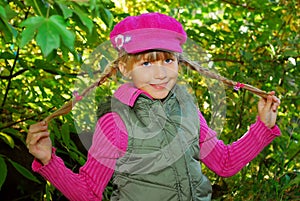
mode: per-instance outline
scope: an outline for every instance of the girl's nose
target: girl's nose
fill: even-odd
[[[154,70],[153,74],[155,79],[162,79],[166,78],[167,74],[166,68],[165,67],[158,64],[154,66],[153,70]]]

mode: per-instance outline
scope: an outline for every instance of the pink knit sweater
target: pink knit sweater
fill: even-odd
[[[113,174],[117,158],[125,154],[127,147],[127,142],[128,136],[126,128],[122,120],[118,114],[112,112],[104,115],[98,120],[93,138],[93,143],[88,153],[88,157],[85,165],[81,167],[79,173],[74,173],[64,165],[64,162],[53,151],[52,158],[48,164],[44,166],[35,159],[32,165],[33,170],[41,175],[48,180],[70,200],[79,201],[102,200],[102,194]],[[261,152],[263,148],[269,144],[274,138],[280,135],[280,129],[276,126],[271,129],[267,128],[262,121],[258,118],[256,122],[252,125],[247,133],[241,138],[230,145],[226,145],[220,140],[216,138],[217,134],[209,128],[202,114],[198,111],[200,122],[200,138],[199,142],[200,148],[200,159],[206,166],[220,176],[227,177],[234,175]],[[144,92],[131,86],[130,84],[124,84],[115,92],[115,97],[125,104],[132,106],[140,94]]]

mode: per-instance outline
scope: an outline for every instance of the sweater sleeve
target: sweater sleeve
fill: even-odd
[[[201,113],[199,111],[200,125],[200,138],[199,142],[200,146],[200,160],[210,169],[220,176],[224,177],[228,177],[232,176],[238,172],[252,160],[276,137],[281,135],[280,130],[277,125],[271,129],[266,126],[258,117],[256,122],[250,126],[250,129],[239,139],[230,145],[225,145],[223,141],[218,139],[216,132],[210,129]]]
[[[97,123],[93,139],[93,144],[89,150],[87,160],[84,166],[80,168],[79,173],[75,173],[66,167],[62,159],[55,155],[55,150],[53,153],[50,162],[44,166],[35,159],[32,166],[33,171],[37,172],[42,175],[45,179],[49,181],[70,200],[75,201],[102,200],[102,194],[113,174],[116,160],[125,153],[127,146],[127,133],[124,124],[119,116],[115,113],[108,113],[100,118]]]

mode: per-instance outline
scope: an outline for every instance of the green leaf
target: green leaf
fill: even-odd
[[[30,17],[28,18],[19,25],[22,27],[34,27],[36,30],[46,19],[46,18],[39,16],[33,16],[35,17]]]
[[[4,8],[4,6],[3,8],[0,4],[0,17],[4,20],[6,21],[7,15],[6,16],[6,12]]]
[[[9,30],[16,39],[16,36],[17,38],[18,32],[12,25],[8,23]]]
[[[42,96],[44,99],[47,98],[48,95],[47,94],[44,89],[43,84],[44,83],[42,83],[38,80],[37,79],[37,84],[42,94]]]
[[[45,187],[46,193],[46,201],[51,201],[52,200],[51,193],[51,183],[49,182],[47,182]]]
[[[74,11],[79,18],[83,25],[87,27],[90,34],[91,32],[92,34],[93,26],[94,26],[93,22],[88,16],[85,12],[81,11],[80,7],[76,6],[75,5],[75,9]]]
[[[295,178],[290,182],[290,186],[295,185],[299,184],[297,185],[299,185],[300,181],[300,174],[298,174],[296,178]]]
[[[38,33],[36,39],[37,43],[40,47],[42,50],[43,54],[45,57],[49,55],[49,53],[55,49],[59,48],[60,44],[60,39],[59,34],[56,28],[56,26],[52,21],[48,20],[46,20],[38,29]]]
[[[18,136],[19,132],[19,131],[13,128],[6,128],[2,130],[4,132],[10,135],[17,136]]]
[[[62,125],[61,131],[62,139],[65,145],[68,146],[70,143],[70,136],[69,125],[66,123]]]
[[[57,125],[54,121],[51,125],[52,130],[53,128],[54,135],[50,135],[50,138],[53,138],[54,136],[58,139],[59,139],[60,141],[61,137],[62,134]]]
[[[64,19],[66,19],[72,16],[73,13],[74,12],[65,5],[60,3],[58,3],[58,5],[62,12],[64,17]]]
[[[18,14],[18,13],[11,8],[10,9],[10,5],[8,3],[5,7],[5,11],[7,19],[9,19],[9,20],[19,15]]]
[[[46,16],[47,12],[47,1],[35,0],[26,0],[26,1],[25,5],[30,6],[33,8],[36,14],[42,16]]]
[[[296,57],[300,55],[298,54],[296,49],[292,50],[287,50],[282,54],[285,56]]]
[[[15,55],[9,52],[4,52],[0,53],[0,58],[7,59],[14,59],[17,57]]]
[[[2,132],[0,132],[0,139],[1,139],[12,148],[14,148],[14,141],[12,137]]]
[[[21,165],[16,162],[15,162],[10,159],[8,159],[8,160],[14,167],[18,172],[28,179],[37,183],[41,184],[41,182],[27,169]]]
[[[8,26],[6,21],[2,21],[0,18],[0,28],[1,32],[0,33],[3,32],[4,38],[6,42],[11,41],[12,39],[12,35],[8,28],[7,28]]]
[[[32,40],[35,35],[36,29],[33,27],[29,27],[25,29],[24,29],[21,34],[20,48],[23,48],[28,42]]]
[[[5,41],[10,41],[12,38],[12,36],[16,37],[17,33],[16,29],[8,22],[9,20],[7,15],[7,11],[11,10],[8,7],[6,12],[6,9],[2,6],[0,4],[0,32],[1,30],[4,34]]]
[[[6,179],[7,173],[7,167],[5,161],[1,156],[0,159],[0,171],[1,169],[0,174],[0,191],[1,189],[1,188],[4,183]]]
[[[104,10],[103,8],[100,12],[100,16],[102,20],[109,29],[111,29],[111,28],[113,24],[113,18],[114,18],[112,14],[109,10],[104,8]]]
[[[63,42],[71,51],[75,49],[74,48],[75,34],[72,32],[66,29],[67,26],[63,18],[64,17],[62,17],[58,15],[54,15],[50,17],[50,19],[53,24],[59,33]]]
[[[35,17],[31,17],[26,20],[20,24],[22,28],[23,27],[27,27],[22,31],[21,36],[20,46],[21,48],[23,47],[30,41],[33,39],[37,30],[43,23],[46,19],[44,17],[36,16]]]

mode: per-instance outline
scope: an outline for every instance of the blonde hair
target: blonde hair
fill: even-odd
[[[134,63],[143,59],[150,61],[154,61],[162,59],[173,58],[177,58],[179,65],[183,65],[188,67],[193,70],[194,70],[207,77],[213,79],[220,81],[226,85],[232,87],[237,86],[238,82],[233,81],[226,78],[213,72],[208,69],[203,67],[196,62],[188,60],[188,59],[177,53],[172,52],[160,51],[151,51],[135,54],[125,54],[127,53],[120,54],[119,58],[110,64],[107,65],[97,82],[95,82],[84,90],[80,95],[80,97],[85,97],[90,91],[104,83],[108,78],[117,74],[119,62],[124,62],[128,68],[127,70],[131,70]],[[56,117],[67,114],[71,111],[73,107],[79,100],[74,98],[50,115],[44,119],[47,123]],[[269,94],[259,89],[247,84],[243,84],[243,88],[263,98],[267,98]]]

